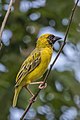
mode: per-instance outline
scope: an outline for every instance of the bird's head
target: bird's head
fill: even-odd
[[[61,38],[52,34],[44,34],[40,36],[37,41],[37,47],[44,47],[48,46],[52,47],[55,42],[60,39],[61,39]]]

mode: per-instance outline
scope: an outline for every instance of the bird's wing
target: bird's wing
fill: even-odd
[[[31,72],[40,64],[41,60],[41,55],[39,50],[35,49],[23,63],[21,67],[19,72],[18,73],[17,77],[16,78],[16,86],[15,84],[16,87],[21,83],[25,76],[29,74]]]

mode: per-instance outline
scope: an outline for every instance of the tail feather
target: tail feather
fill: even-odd
[[[13,100],[13,105],[11,106],[15,107],[16,106],[19,93],[20,92],[22,87],[20,86],[16,87],[15,88],[15,92]]]

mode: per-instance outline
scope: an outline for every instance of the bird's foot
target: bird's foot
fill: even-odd
[[[47,83],[44,83],[44,81],[39,85],[39,89],[43,89],[47,87]]]
[[[36,99],[34,94],[29,100],[30,104],[31,103],[35,102],[37,98]]]

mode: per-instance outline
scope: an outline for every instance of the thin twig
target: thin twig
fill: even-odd
[[[13,0],[10,0],[9,6],[5,16],[0,29],[0,51],[2,47],[2,44],[1,39],[3,31],[5,26],[10,13],[13,2]]]
[[[24,120],[23,119],[28,111],[29,111],[30,108],[35,101],[35,99],[36,99],[38,95],[41,90],[42,89],[39,89],[31,101],[28,105],[20,119],[20,120]]]
[[[48,76],[49,76],[51,70],[53,66],[57,60],[64,47],[66,43],[66,39],[69,32],[72,21],[74,14],[76,8],[79,1],[80,0],[77,0],[77,1],[73,8],[69,18],[69,22],[66,30],[64,41],[56,57],[53,62],[50,66],[50,68],[47,73],[44,79],[44,83],[43,83],[44,85],[46,81]]]
[[[78,0],[77,1],[72,10],[71,14],[69,18],[69,24],[68,24],[65,36],[64,41],[56,57],[53,62],[50,66],[50,68],[47,73],[44,79],[44,81],[42,85],[44,85],[47,81],[47,79],[50,73],[52,68],[57,60],[64,47],[66,43],[66,39],[68,35],[72,21],[74,14],[75,11],[78,3],[80,1]],[[28,111],[29,111],[30,108],[34,102],[39,93],[40,93],[41,89],[39,89],[35,95],[30,103],[29,103],[22,116],[20,119],[20,120],[24,120],[23,119]]]

